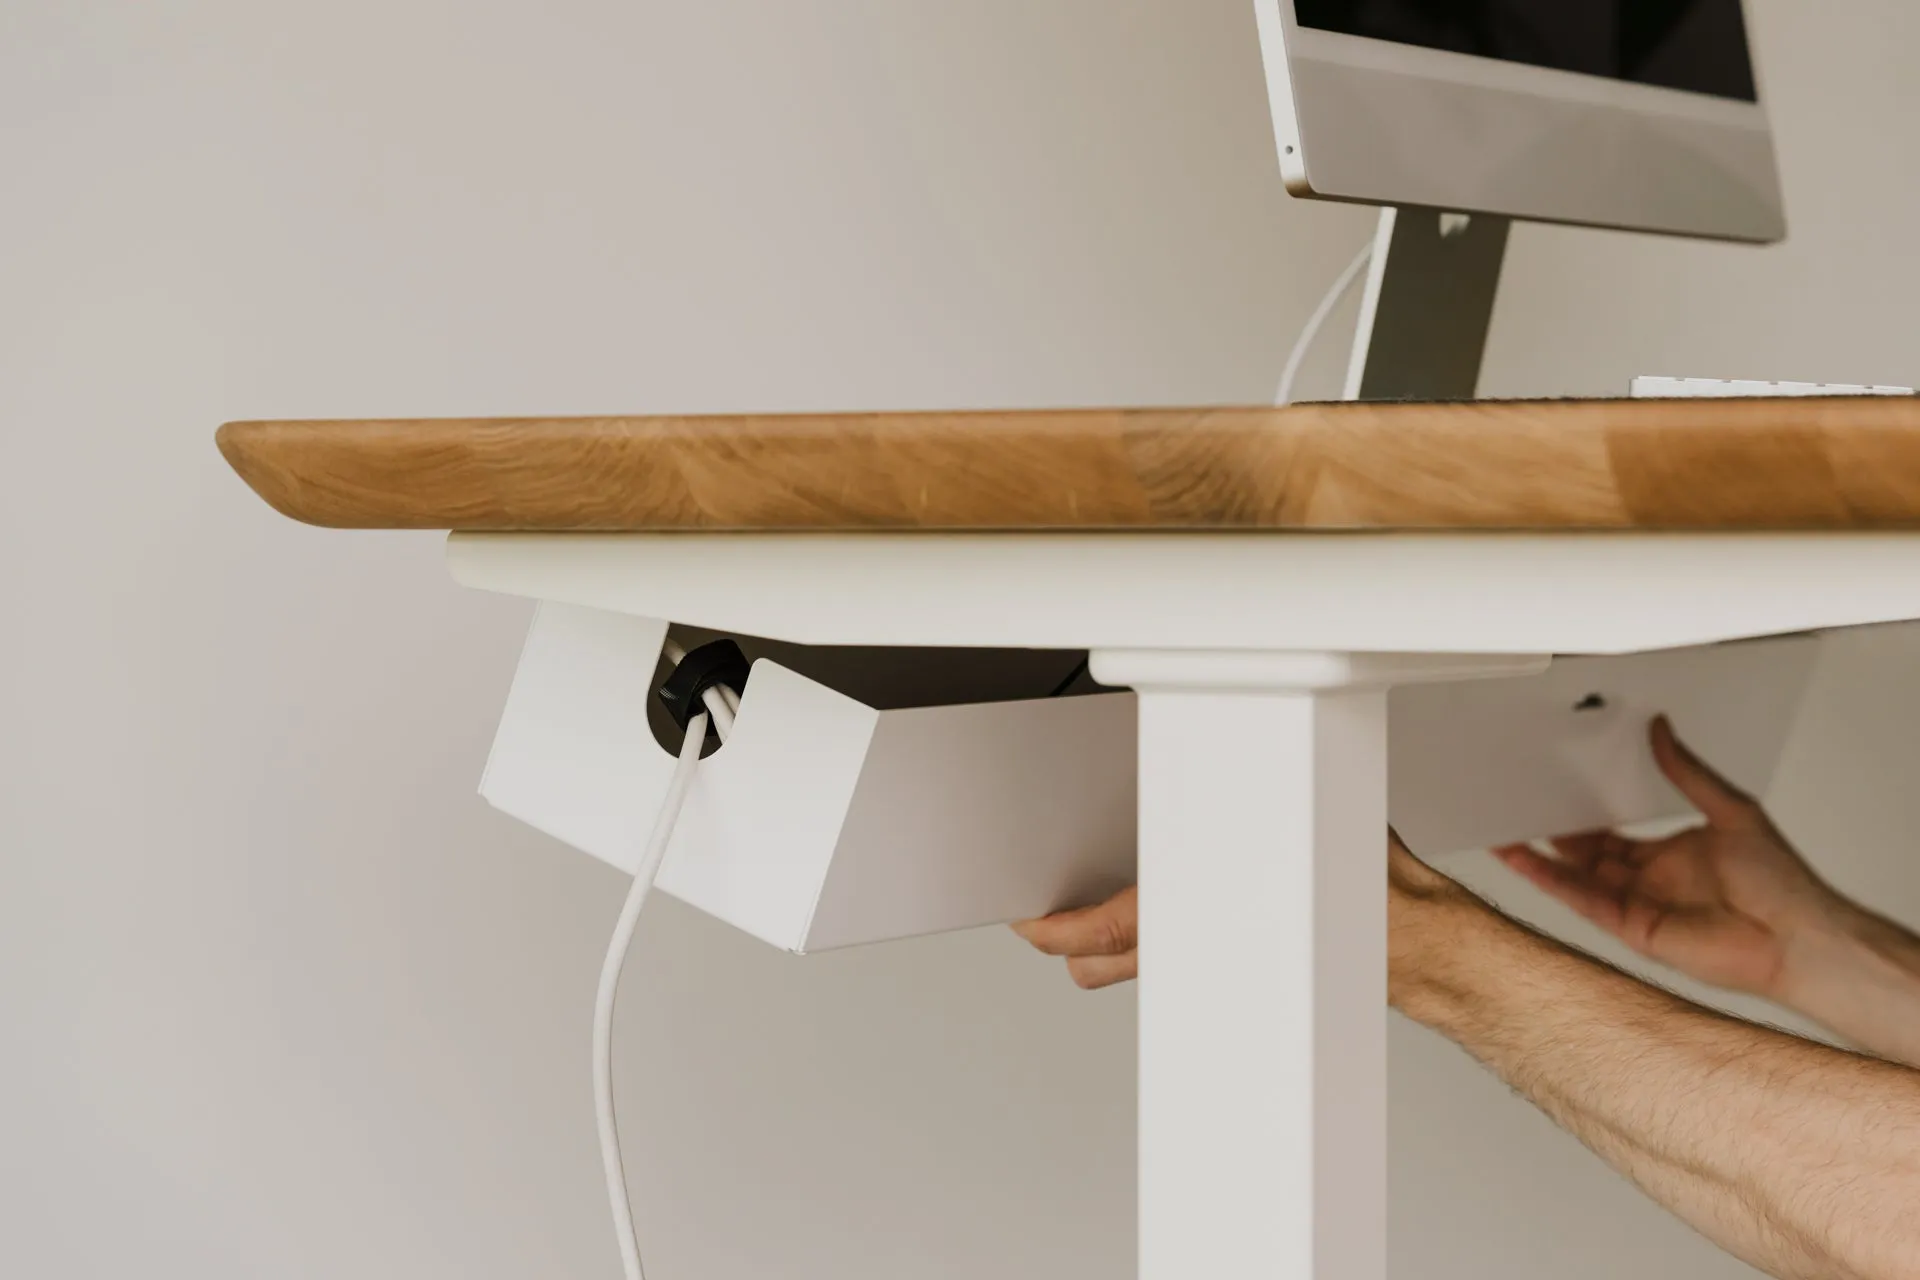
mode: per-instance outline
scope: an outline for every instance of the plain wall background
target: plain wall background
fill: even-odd
[[[1367,212],[1289,203],[1278,184],[1247,0],[343,1],[289,5],[0,0],[0,1275],[499,1277],[617,1275],[592,1132],[586,1049],[593,976],[624,885],[614,873],[487,811],[472,792],[529,609],[451,587],[434,537],[321,533],[279,520],[223,469],[210,432],[231,417],[1239,402],[1268,395],[1294,330],[1371,225]],[[1116,1277],[1132,1273],[1132,995],[1084,996],[998,931],[795,962],[667,902],[648,919],[622,1013],[626,1121],[649,1256],[658,1277]],[[1768,252],[1529,227],[1517,235],[1487,377],[1491,393],[1618,392],[1636,372],[1915,382],[1918,9],[1902,0],[1752,5],[1791,195],[1794,243]],[[1394,1030],[1394,1263],[1400,1277],[1739,1276],[1447,1046],[1403,1024]],[[1893,630],[1836,643],[1785,772],[1781,812],[1841,882],[1919,919],[1916,638]],[[1504,902],[1553,924],[1563,918],[1479,865]],[[1325,391],[1341,358],[1333,341],[1308,374]]]

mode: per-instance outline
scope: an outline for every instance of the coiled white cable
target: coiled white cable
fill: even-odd
[[[738,692],[722,685],[705,690],[702,701],[708,709],[691,717],[671,778],[619,916],[602,967],[596,997],[593,1027],[593,1066],[597,1124],[605,1178],[626,1280],[645,1280],[623,1162],[614,1102],[612,1044],[615,1008],[621,976],[642,911],[667,850],[696,773],[710,719],[723,741],[730,735],[739,703]],[[681,647],[669,640],[664,649],[669,660],[676,666],[687,656]]]
[[[1315,341],[1335,309],[1360,279],[1372,261],[1375,246],[1371,240],[1335,281],[1302,330],[1288,358],[1274,401],[1276,405],[1292,404],[1297,377]]]

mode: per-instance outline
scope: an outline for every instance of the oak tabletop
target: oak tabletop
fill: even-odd
[[[294,519],[325,527],[483,531],[987,531],[1256,530],[1279,531],[1769,531],[1920,530],[1920,397],[1836,397],[1780,399],[1303,404],[1290,407],[795,415],[233,422],[219,429],[218,444],[233,469],[271,506]]]

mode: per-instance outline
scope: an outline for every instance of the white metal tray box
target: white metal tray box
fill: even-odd
[[[776,946],[804,952],[1004,922],[1099,900],[1135,879],[1137,700],[1128,692],[881,711],[764,657],[754,664],[729,741],[702,763],[657,882],[661,889]],[[1684,814],[1686,806],[1653,767],[1645,736],[1650,717],[1666,711],[1699,750],[1746,790],[1767,791],[1820,648],[1817,638],[1799,637],[1623,657],[1561,659],[1539,677],[1410,687],[1391,693],[1389,759],[1391,819],[1418,852],[1442,853]],[[549,602],[537,612],[480,790],[494,806],[574,847],[630,872],[651,826],[674,763],[649,721],[667,623]]]

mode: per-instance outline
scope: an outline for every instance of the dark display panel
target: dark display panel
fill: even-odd
[[[1758,97],[1741,0],[1295,0],[1299,26],[1752,102]]]

